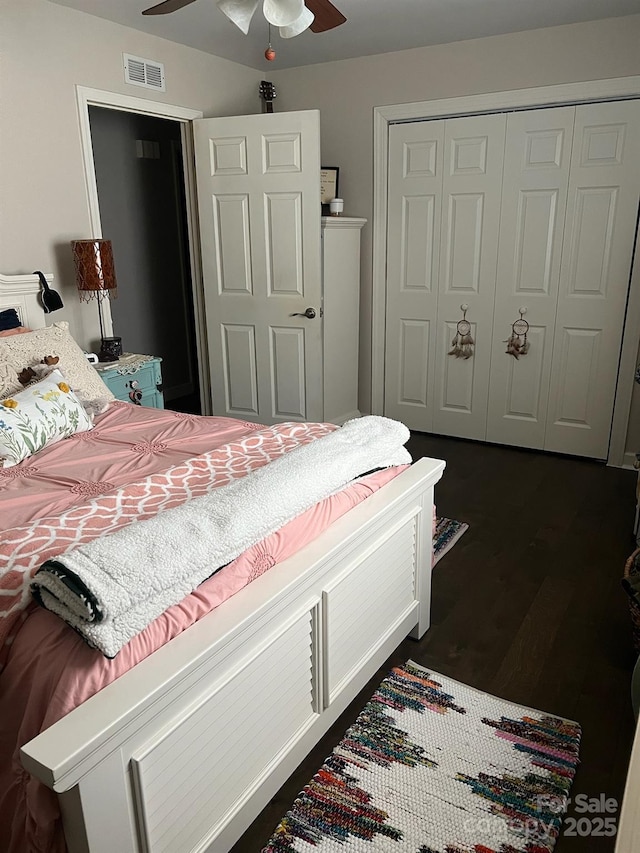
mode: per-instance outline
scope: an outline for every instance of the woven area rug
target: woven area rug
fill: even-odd
[[[458,541],[461,537],[468,529],[469,525],[465,523],[444,517],[437,517],[435,521],[434,534],[434,551],[433,564],[435,565]]]
[[[576,723],[501,700],[409,662],[391,671],[334,751],[279,824],[263,853],[458,853],[546,853],[554,847],[578,761],[580,727]]]

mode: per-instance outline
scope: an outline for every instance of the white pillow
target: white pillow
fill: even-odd
[[[82,404],[90,413],[98,413],[104,411],[109,403],[115,398],[98,373],[88,362],[82,350],[70,334],[68,322],[59,322],[43,329],[0,339],[0,363],[5,362],[16,371],[15,380],[6,385],[2,393],[9,394],[23,390],[17,376],[26,367],[33,367],[38,364],[47,356],[57,356],[59,360],[57,366]]]
[[[46,446],[76,433],[92,429],[92,421],[59,370],[54,370],[46,378],[11,396],[0,399],[0,467],[11,467]]]

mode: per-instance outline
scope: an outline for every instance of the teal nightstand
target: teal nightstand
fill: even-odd
[[[164,402],[162,387],[161,359],[157,357],[126,353],[121,358],[114,362],[96,364],[94,366],[107,386],[117,399],[143,406],[164,409]]]

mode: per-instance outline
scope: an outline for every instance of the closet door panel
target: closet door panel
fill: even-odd
[[[507,122],[502,200],[487,431],[487,440],[511,445],[542,448],[544,444],[556,314],[575,113],[574,106],[544,110],[526,111],[509,114]],[[520,310],[530,326],[527,335],[528,353],[517,358],[505,352],[513,323],[520,318]]]
[[[440,336],[440,343],[443,349],[439,352],[443,368],[441,410],[462,415],[471,419],[473,414],[475,375],[475,363],[472,357],[468,359],[462,358],[446,358],[451,347],[450,342],[456,334],[456,322],[446,322],[441,325],[443,332]],[[477,324],[471,324],[471,336],[475,339],[477,335]]]
[[[434,331],[437,313],[444,123],[439,121],[391,126],[389,130],[389,174],[385,389],[385,415],[402,420],[411,428],[420,431],[431,431],[433,427],[433,395],[436,335]]]
[[[543,383],[545,354],[548,340],[545,328],[530,326],[528,334],[530,349],[526,358],[515,359],[511,355],[506,362],[506,381],[503,400],[504,418],[520,423],[538,421],[540,410],[546,410],[548,391],[548,384]],[[501,443],[515,443],[510,440]],[[504,355],[504,349],[499,353]]]
[[[552,414],[556,423],[575,429],[589,430],[597,403],[599,392],[597,385],[598,367],[601,355],[602,335],[601,330],[565,327],[561,328],[555,360],[559,382],[559,391],[555,403],[555,409]]]
[[[494,305],[503,157],[506,120],[504,114],[450,119],[445,123],[442,205],[436,343],[434,432],[474,439],[485,439]],[[450,355],[458,321],[463,317],[463,305],[467,306],[467,316],[475,343],[473,355],[469,358],[460,358]]]
[[[545,449],[599,458],[607,456],[629,279],[636,229],[640,183],[638,156],[640,149],[640,102],[629,101],[577,106],[567,212],[567,224],[561,270]]]

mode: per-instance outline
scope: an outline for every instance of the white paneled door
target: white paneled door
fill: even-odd
[[[213,405],[213,413],[266,423],[296,420],[321,420],[323,408],[321,261],[320,251],[319,114],[316,110],[196,120],[194,124],[197,187]]]
[[[505,117],[495,115],[391,126],[389,142],[389,186],[385,398],[385,412],[404,421],[413,429],[484,439],[491,349],[490,338],[493,316]],[[473,337],[478,341],[473,359],[448,358],[458,321],[462,319],[465,305]]]
[[[640,101],[577,106],[573,140],[564,246],[560,275],[559,293],[545,449],[603,458],[607,453],[637,222],[640,189]]]
[[[439,273],[434,396],[432,400],[435,432],[474,439],[485,438],[491,355],[491,335],[496,275],[505,126],[504,114],[447,120],[445,125],[442,185],[442,217]],[[463,319],[465,309],[474,342],[473,357],[467,358],[450,356],[458,322]]]
[[[413,124],[392,125],[389,129],[389,154],[386,315],[385,376],[385,415],[401,420],[414,430],[433,431],[433,391],[435,384],[435,359],[442,196],[442,176],[444,121],[431,121]]]
[[[640,102],[632,101],[520,111],[505,115],[476,116],[390,126],[389,159],[386,370],[385,379],[385,412],[403,420],[413,429],[600,458],[607,456],[620,350],[640,197]],[[472,357],[463,360],[448,354],[462,304],[466,304],[475,344]],[[517,359],[505,351],[513,325],[521,316],[528,322],[528,352]]]
[[[575,111],[574,107],[512,113],[508,116],[505,151],[494,321],[492,337],[491,379],[488,403],[487,440],[533,448],[544,448],[556,316]],[[520,318],[520,310],[529,326],[527,337],[530,352],[518,359],[506,353],[506,341],[511,333],[513,323]]]

